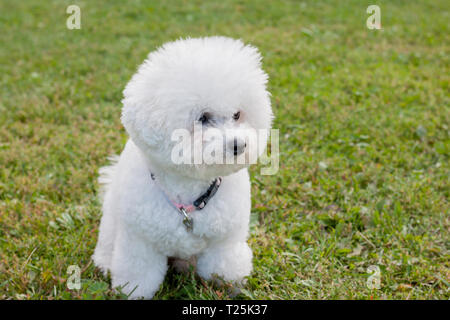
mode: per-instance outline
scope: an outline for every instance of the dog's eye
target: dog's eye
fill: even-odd
[[[237,121],[240,117],[240,112],[241,111],[237,112],[234,114],[233,115],[233,119]]]
[[[203,124],[204,124],[208,123],[210,119],[210,115],[207,113],[203,113],[199,119],[197,120],[200,122]]]

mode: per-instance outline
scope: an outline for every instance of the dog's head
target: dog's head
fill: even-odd
[[[122,121],[132,139],[155,166],[162,170],[175,170],[182,175],[207,179],[236,172],[247,165],[264,151],[273,115],[271,110],[269,94],[266,89],[267,75],[261,68],[261,56],[256,48],[242,43],[242,41],[223,37],[210,37],[206,38],[179,40],[166,44],[149,55],[124,90]]]

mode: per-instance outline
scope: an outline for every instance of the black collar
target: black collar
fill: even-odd
[[[221,184],[223,178],[219,177],[212,182],[212,183],[205,193],[203,194],[193,202],[193,205],[197,208],[195,209],[200,210],[204,208],[209,201],[216,193]]]
[[[213,196],[215,195],[220,186],[222,181],[222,177],[217,177],[211,184],[205,193],[204,193],[193,202],[193,206],[194,206],[196,210],[202,210]],[[170,200],[178,209],[182,208],[186,208],[190,206],[182,206],[178,204],[172,200]],[[149,173],[151,174],[151,179],[155,181],[155,176],[153,173]]]

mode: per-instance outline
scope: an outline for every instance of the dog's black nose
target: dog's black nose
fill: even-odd
[[[246,147],[246,142],[240,139],[234,138],[234,145],[233,143],[234,151],[234,155],[236,156],[244,152],[244,150]]]

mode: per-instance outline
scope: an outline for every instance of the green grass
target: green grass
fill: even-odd
[[[274,176],[260,176],[258,166],[251,168],[253,205],[250,244],[254,253],[254,270],[244,290],[235,298],[287,299],[449,299],[450,266],[449,251],[449,128],[450,124],[449,91],[449,5],[448,1],[247,1],[137,1],[126,5],[121,1],[0,1],[0,299],[45,299],[124,298],[110,289],[109,279],[103,277],[90,261],[95,246],[100,215],[96,178],[100,167],[106,164],[108,155],[120,152],[127,137],[120,123],[121,93],[125,85],[149,51],[167,41],[187,36],[225,35],[242,39],[259,47],[264,57],[264,68],[269,74],[276,128],[280,130],[280,171]],[[216,288],[192,275],[180,275],[170,271],[156,298],[163,299],[222,299],[230,297],[226,288]],[[78,4],[82,11],[82,30],[67,30],[65,9],[70,4]],[[381,8],[382,31],[366,29],[366,6],[377,3]],[[78,291],[66,288],[67,269],[70,264],[82,267],[82,289]],[[381,289],[369,289],[366,285],[371,264],[381,268]]]

